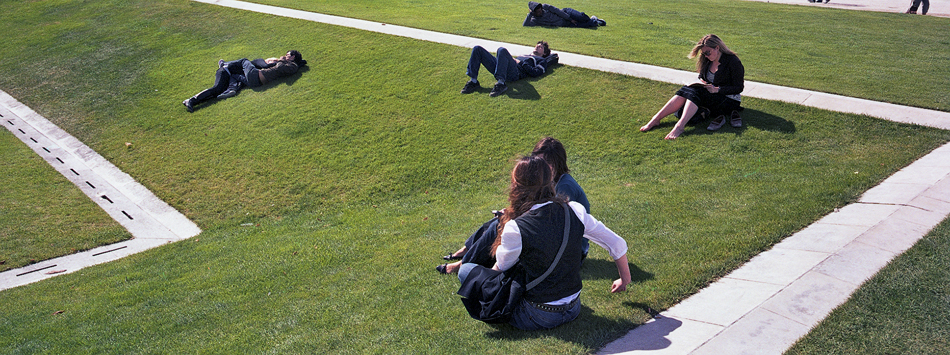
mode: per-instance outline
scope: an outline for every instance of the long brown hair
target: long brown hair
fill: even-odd
[[[562,143],[553,137],[543,137],[535,146],[532,155],[539,156],[545,160],[550,165],[554,171],[554,183],[556,184],[562,175],[570,172],[566,160],[566,151]]]
[[[701,51],[703,47],[717,48],[721,54],[736,55],[736,53],[729,49],[719,37],[713,34],[708,34],[701,39],[693,48],[688,56],[691,59],[696,57]],[[696,67],[697,72],[701,72],[704,67],[710,62],[704,55],[700,55]]]
[[[532,206],[539,203],[557,200],[553,180],[553,172],[545,160],[537,156],[527,156],[519,159],[512,170],[509,197],[509,204],[504,213],[499,219],[497,235],[492,247],[492,255],[494,255],[497,248],[501,242],[501,236],[505,223],[514,219],[529,211]]]

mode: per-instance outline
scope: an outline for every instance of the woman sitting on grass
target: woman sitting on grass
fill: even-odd
[[[744,67],[735,53],[728,49],[721,39],[715,35],[711,34],[702,37],[687,57],[693,58],[702,53],[696,64],[700,82],[682,87],[650,121],[639,129],[644,133],[658,125],[661,119],[671,114],[677,113],[679,119],[665,139],[672,140],[682,134],[686,125],[698,112],[715,118],[707,129],[713,132],[724,126],[726,113],[730,115],[730,125],[737,128],[743,126],[739,115],[741,98],[740,94],[744,87]]]
[[[506,271],[516,266],[522,268],[526,280],[536,280],[551,266],[563,243],[565,223],[565,207],[571,220],[569,237],[559,261],[552,270],[536,287],[526,290],[522,301],[514,310],[509,324],[524,330],[550,329],[573,320],[579,315],[581,309],[579,299],[582,283],[580,272],[583,236],[606,249],[615,261],[620,277],[612,283],[611,292],[623,292],[631,280],[626,254],[627,246],[624,240],[585,211],[584,206],[576,202],[567,202],[556,196],[553,181],[553,173],[547,162],[535,155],[519,159],[511,174],[509,205],[499,220],[499,236],[494,242],[490,251],[496,261],[493,265],[470,263],[462,264],[459,270],[459,278],[463,288],[478,293],[478,284],[492,273],[488,268],[497,271]],[[463,297],[470,297],[460,292]]]
[[[219,67],[215,75],[215,82],[213,86],[200,92],[191,98],[184,100],[182,103],[189,112],[193,112],[196,105],[212,98],[224,99],[236,95],[242,86],[257,87],[279,78],[289,76],[296,73],[299,68],[307,64],[298,50],[292,50],[279,58],[257,59],[253,60],[243,59],[227,62],[219,59]]]
[[[566,159],[567,155],[563,144],[558,140],[552,137],[544,137],[536,144],[531,155],[540,157],[550,166],[554,173],[555,193],[571,201],[577,202],[584,206],[586,212],[590,214],[590,205],[584,191],[570,174]],[[494,264],[495,260],[490,253],[485,251],[490,249],[497,235],[498,225],[498,216],[485,223],[468,238],[460,249],[454,253],[444,256],[444,260],[462,260],[454,263],[440,265],[436,269],[441,273],[456,273],[462,263]],[[582,250],[585,258],[588,252],[589,246],[588,240],[584,238]],[[497,216],[504,212],[496,211]],[[469,250],[482,250],[470,253]]]

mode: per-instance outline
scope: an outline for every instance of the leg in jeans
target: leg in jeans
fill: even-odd
[[[592,21],[592,19],[584,13],[570,8],[564,8],[563,10],[572,20],[576,22],[572,27],[595,27],[599,25],[596,21]]]
[[[227,70],[222,67],[217,70],[215,76],[215,81],[214,86],[199,93],[192,98],[192,104],[196,104],[217,96],[226,90],[230,82],[230,76]]]
[[[549,312],[538,309],[530,304],[526,300],[522,300],[520,306],[513,312],[511,320],[509,324],[523,330],[533,330],[550,329],[574,320],[579,315],[581,308],[581,304],[578,300],[573,307],[563,312]]]
[[[515,81],[521,79],[521,73],[517,62],[505,47],[499,47],[497,51],[497,64],[494,71],[495,77],[498,81],[506,83]]]
[[[494,73],[497,65],[497,59],[481,46],[474,46],[472,51],[468,65],[466,75],[477,81],[479,70],[482,65],[490,72]]]

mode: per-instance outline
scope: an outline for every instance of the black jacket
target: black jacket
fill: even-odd
[[[718,94],[729,95],[740,94],[744,88],[744,67],[737,56],[723,53],[720,58],[720,63],[714,78],[711,82],[713,85],[720,88]],[[700,71],[699,78],[709,83],[705,76],[708,71],[709,61]]]

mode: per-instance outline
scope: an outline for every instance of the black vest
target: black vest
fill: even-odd
[[[564,211],[559,203],[551,203],[540,208],[530,211],[515,219],[521,232],[522,248],[519,259],[526,272],[525,282],[530,282],[544,273],[554,260],[562,242],[564,229]],[[582,284],[580,273],[582,258],[582,245],[584,226],[571,210],[571,226],[567,246],[557,266],[540,284],[525,293],[525,299],[533,302],[544,303],[551,302],[571,295],[581,290]]]

